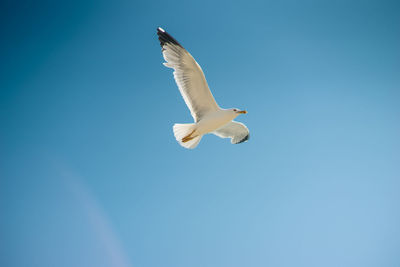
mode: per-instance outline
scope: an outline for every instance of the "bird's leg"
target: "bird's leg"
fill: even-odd
[[[194,129],[191,133],[183,138],[182,137],[182,142],[184,143],[189,141],[195,138],[196,137],[197,137],[197,135],[195,136],[191,136],[195,131]]]

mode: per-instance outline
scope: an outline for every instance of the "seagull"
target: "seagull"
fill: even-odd
[[[166,67],[174,69],[173,75],[180,92],[194,119],[194,123],[186,124],[174,124],[173,127],[174,136],[180,145],[188,149],[194,149],[199,143],[204,134],[212,133],[222,138],[231,138],[231,143],[236,144],[243,143],[249,139],[249,129],[243,124],[234,120],[238,115],[248,113],[244,110],[240,110],[236,108],[224,109],[220,108],[216,102],[209,88],[204,74],[200,66],[186,49],[168,33],[163,29],[159,27],[157,33],[162,49],[163,56],[166,62],[163,63]]]

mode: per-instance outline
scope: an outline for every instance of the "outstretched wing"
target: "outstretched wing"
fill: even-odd
[[[203,72],[201,68],[188,51],[183,48],[175,39],[161,28],[157,28],[157,34],[159,38],[162,49],[163,57],[167,61],[163,64],[167,67],[174,69],[174,77],[183,98],[190,111],[196,123],[207,113],[218,110],[219,108],[209,88]]]
[[[249,140],[249,131],[247,127],[243,124],[239,122],[233,121],[229,123],[218,129],[213,132],[212,133],[222,138],[231,138],[231,143],[234,144],[238,144],[246,141]]]

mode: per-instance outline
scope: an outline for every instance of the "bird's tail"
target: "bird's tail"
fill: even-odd
[[[179,143],[182,146],[189,149],[194,149],[199,143],[202,137],[202,135],[196,136],[192,138],[191,136],[194,132],[196,125],[196,124],[192,123],[194,124],[174,124],[173,129],[174,134],[176,139]]]

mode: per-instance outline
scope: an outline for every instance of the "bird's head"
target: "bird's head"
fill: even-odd
[[[230,109],[238,115],[241,114],[245,114],[248,112],[245,110],[241,110],[234,108],[232,109]]]

